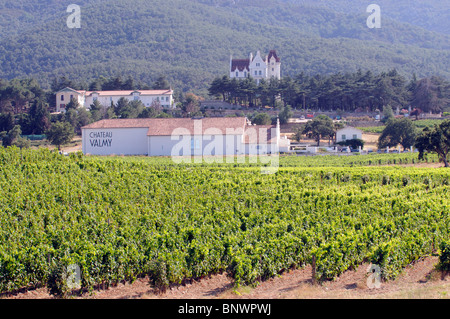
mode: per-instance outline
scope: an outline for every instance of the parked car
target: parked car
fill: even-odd
[[[351,152],[355,153],[353,152],[359,152],[359,149],[351,149]]]
[[[346,147],[345,147],[341,149],[341,152],[348,152],[348,148]]]

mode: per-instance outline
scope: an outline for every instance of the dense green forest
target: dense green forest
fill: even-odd
[[[387,4],[381,29],[369,29],[366,25],[368,3],[354,5],[351,10],[341,8],[351,7],[348,1],[325,2],[275,0],[262,1],[155,0],[150,4],[139,0],[77,1],[81,8],[81,29],[67,28],[67,3],[56,0],[39,1],[25,0],[18,1],[6,0],[0,6],[0,78],[10,79],[35,77],[44,88],[49,88],[54,79],[63,76],[86,85],[100,76],[131,76],[136,82],[153,83],[160,74],[165,74],[174,87],[206,96],[208,84],[216,77],[227,73],[230,55],[243,58],[259,49],[263,54],[275,48],[282,60],[282,75],[292,77],[302,72],[307,75],[355,72],[359,69],[379,73],[395,68],[404,76],[409,77],[415,72],[419,78],[436,75],[449,79],[450,44],[449,35],[440,29],[447,22],[437,23],[443,15],[440,7],[432,0],[421,17],[415,10],[426,6],[415,0],[410,4],[417,14],[408,20],[408,10],[402,10],[403,0],[396,6]],[[402,11],[403,17],[396,16],[393,11]]]
[[[437,113],[442,112],[450,106],[450,83],[442,78],[433,76],[428,78],[418,79],[414,73],[410,82],[395,69],[377,74],[370,71],[364,72],[360,70],[354,73],[338,73],[330,75],[321,75],[309,76],[301,73],[293,77],[285,77],[280,80],[261,81],[259,85],[251,78],[239,81],[235,78],[231,79],[227,76],[218,77],[210,84],[209,93],[216,98],[236,104],[242,104],[250,106],[268,106],[275,107],[281,104],[288,105],[294,108],[328,111],[342,111],[347,112],[362,111],[371,112],[382,109],[386,106],[393,108],[414,108],[424,112],[430,112]]]

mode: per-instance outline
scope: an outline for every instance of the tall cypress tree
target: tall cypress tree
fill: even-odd
[[[48,105],[42,100],[36,100],[32,105],[29,112],[29,128],[32,134],[43,134],[50,126],[50,114],[48,109]]]

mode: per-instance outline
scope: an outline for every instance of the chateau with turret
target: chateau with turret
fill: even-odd
[[[275,50],[271,50],[267,56],[262,57],[259,50],[254,57],[251,52],[248,59],[234,59],[231,55],[230,60],[230,78],[234,78],[243,79],[249,77],[254,78],[258,84],[262,79],[269,80],[272,78],[281,79],[281,61],[277,54]]]

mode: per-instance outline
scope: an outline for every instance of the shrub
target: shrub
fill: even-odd
[[[438,268],[439,269],[443,271],[450,271],[450,242],[443,241],[440,245],[440,251],[439,262],[437,266]]]
[[[358,149],[360,146],[363,150],[365,143],[363,140],[359,139],[350,139],[352,140],[348,140],[336,143],[338,144],[338,145],[351,147],[353,149]]]
[[[402,178],[402,182],[403,186],[406,186],[410,184],[411,180],[409,176],[403,176]]]
[[[327,180],[331,180],[333,178],[333,174],[332,172],[328,172],[322,177]]]
[[[69,282],[71,278],[71,273],[68,268],[68,262],[60,261],[54,265],[48,278],[47,285],[48,292],[52,295],[62,298],[68,298],[72,292],[72,288]]]
[[[367,175],[363,175],[362,178],[361,177],[363,183],[365,184],[369,182],[370,181],[370,177]]]
[[[424,178],[423,182],[425,185],[430,186],[432,184],[432,180],[431,178],[427,176],[427,177]]]

